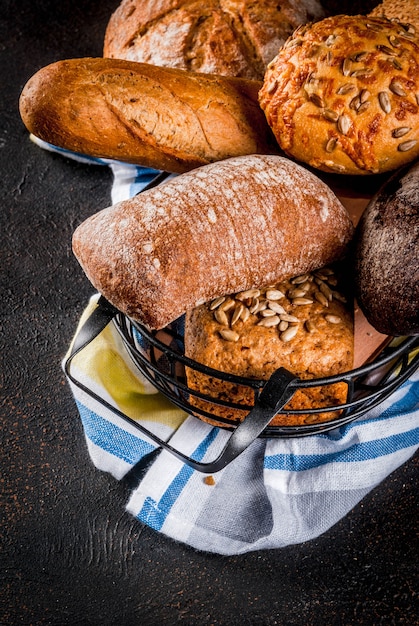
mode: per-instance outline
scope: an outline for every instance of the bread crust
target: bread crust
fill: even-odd
[[[392,170],[414,160],[419,154],[419,42],[406,25],[379,17],[338,15],[297,30],[268,67],[260,94],[260,104],[281,148],[289,155],[318,169],[345,174],[374,174]]]
[[[279,149],[258,103],[259,81],[213,76],[115,59],[86,58],[59,61],[42,68],[25,85],[20,98],[20,111],[22,119],[29,131],[38,137],[57,146],[92,156],[118,160],[176,173],[181,173],[205,164],[238,155],[258,153],[278,153]]]
[[[185,324],[185,356],[215,370],[248,379],[267,381],[278,368],[284,368],[302,380],[331,376],[352,369],[354,354],[354,331],[351,289],[343,296],[342,285],[334,272],[329,274],[324,269],[273,285],[269,290],[256,290],[256,296],[245,298],[246,294],[232,295],[216,307],[217,302],[206,304],[187,312]],[[232,404],[252,407],[255,402],[253,387],[223,380],[214,373],[210,374],[187,367],[186,371],[189,388],[207,397],[191,396],[190,402],[193,406],[219,417],[231,420],[242,420],[250,410],[232,408]],[[298,390],[285,408],[302,410],[339,405],[346,401],[347,385],[341,382]],[[298,425],[330,420],[341,414],[339,409],[331,412],[291,415],[278,414],[270,425]],[[217,400],[228,401],[230,406],[217,405]],[[291,331],[293,335],[287,338],[285,333]],[[222,335],[232,330],[232,335]],[[273,311],[275,315],[265,315]],[[285,321],[292,318],[294,322]]]
[[[395,19],[413,25],[416,30],[419,31],[419,5],[417,0],[384,0],[373,9],[368,15],[375,17],[385,17],[389,19]]]
[[[396,173],[382,188],[370,202],[365,210],[357,227],[354,243],[355,259],[355,281],[358,303],[371,325],[380,332],[391,336],[419,334],[419,162],[411,166],[406,166]]]
[[[208,0],[204,3],[198,0],[123,0],[111,17],[106,29],[103,53],[104,57],[117,58],[192,71],[262,80],[266,67],[292,32],[300,25],[326,17],[319,0],[302,0],[295,2],[288,0],[236,0],[230,1]]]
[[[162,185],[91,216],[77,228],[73,236],[73,250],[92,284],[121,311],[151,328],[162,328],[188,310],[217,296],[277,281],[332,262],[343,256],[353,235],[353,225],[346,210],[328,186],[306,169],[283,157],[271,155],[253,155],[229,159],[211,164],[174,178]]]

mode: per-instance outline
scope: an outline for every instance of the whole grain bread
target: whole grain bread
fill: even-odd
[[[419,3],[415,0],[384,0],[373,8],[369,15],[375,17],[386,17],[389,19],[394,19],[404,23],[411,24],[414,28],[416,30],[411,32],[419,32]]]
[[[217,296],[271,283],[331,263],[345,254],[353,233],[352,223],[346,210],[327,185],[306,169],[283,157],[272,155],[252,155],[228,159],[202,167],[176,177],[129,200],[121,202],[90,217],[77,228],[73,236],[73,251],[94,287],[121,311],[151,328],[162,328],[188,310]]]
[[[185,355],[217,372],[206,372],[190,367],[186,368],[188,387],[192,390],[190,402],[193,407],[215,416],[206,419],[217,422],[217,417],[235,421],[243,419],[255,403],[255,390],[251,385],[223,379],[220,372],[251,380],[266,381],[279,368],[284,368],[302,380],[332,376],[352,369],[354,354],[354,334],[352,290],[330,266],[276,283],[268,287],[235,294],[207,303],[187,312],[185,324]],[[285,408],[292,411],[336,406],[346,401],[348,389],[346,382],[341,381],[330,384],[298,389]],[[298,425],[327,421],[339,416],[341,409],[326,412],[291,414],[278,413],[270,425]],[[228,402],[227,406],[220,402]]]
[[[378,17],[337,15],[296,30],[268,67],[260,94],[260,102],[281,148],[289,155],[318,169],[343,174],[374,174],[392,170],[414,160],[419,154],[419,42],[410,26]]]
[[[262,80],[266,67],[292,32],[300,25],[326,17],[319,0],[301,0],[297,2],[290,0],[238,0],[226,2],[211,0],[204,2],[197,0],[123,0],[111,17],[106,30],[103,57],[117,58],[192,71]]]
[[[411,335],[419,333],[419,162],[397,171],[369,203],[358,224],[354,241],[355,267],[355,284],[358,303],[370,324],[379,332],[390,335]]]
[[[176,173],[180,173],[211,162],[238,155],[258,153],[278,153],[279,149],[258,103],[259,82],[190,72],[115,59],[87,58],[59,61],[42,68],[25,85],[20,98],[20,111],[22,119],[29,131],[41,139],[60,147],[92,156],[119,160]]]

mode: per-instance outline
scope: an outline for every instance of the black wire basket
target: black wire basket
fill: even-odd
[[[198,363],[185,356],[184,351],[182,320],[177,321],[163,330],[151,331],[124,315],[100,296],[98,305],[79,332],[65,364],[65,370],[69,380],[89,395],[132,424],[162,448],[166,449],[186,463],[199,471],[211,473],[223,468],[241,453],[258,437],[280,438],[301,437],[326,432],[352,422],[387,399],[419,367],[419,336],[397,338],[386,345],[373,361],[363,366],[345,373],[317,379],[302,380],[283,368],[277,369],[267,381],[255,380],[221,372]],[[98,396],[73,375],[71,365],[73,358],[97,336],[109,323],[113,323],[118,331],[129,356],[141,374],[176,406],[191,414],[229,430],[231,434],[226,445],[217,459],[209,462],[199,462],[174,448],[136,421],[127,416]],[[188,385],[186,372],[189,367],[217,380],[224,381],[251,389],[254,399],[253,405],[233,404],[196,391]],[[314,387],[333,385],[343,381],[347,386],[347,398],[344,403],[332,406],[298,410],[287,410],[283,408],[298,390]],[[312,424],[272,426],[271,421],[277,413],[284,415],[313,415]],[[225,407],[244,411],[246,416],[243,420],[233,420],[222,417]],[[211,406],[211,412],[199,407],[203,400]],[[315,421],[318,413],[323,414],[322,421]],[[330,419],[324,419],[324,413],[330,413]],[[197,397],[201,403],[196,403]]]

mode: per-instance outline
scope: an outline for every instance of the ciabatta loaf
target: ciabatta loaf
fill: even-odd
[[[258,81],[214,76],[115,59],[86,58],[60,61],[40,69],[25,85],[20,98],[20,111],[22,119],[29,131],[41,139],[60,147],[93,156],[124,161],[171,172],[180,173],[205,164],[233,156],[256,153],[278,153],[279,149],[258,103],[258,91],[261,85]]]
[[[253,155],[229,159],[202,167],[174,178],[159,187],[147,191],[129,200],[121,202],[90,217],[76,229],[73,239],[74,253],[94,287],[120,310],[151,328],[160,328],[182,315],[185,311],[218,296],[268,284],[326,265],[343,256],[353,233],[353,226],[346,210],[327,185],[303,167],[283,157],[272,155]]]

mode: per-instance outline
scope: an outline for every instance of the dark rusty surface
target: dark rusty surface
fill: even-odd
[[[370,494],[344,519],[318,540],[285,549],[226,558],[200,553],[172,541],[143,526],[124,511],[129,488],[93,468],[87,453],[78,415],[59,365],[91,290],[69,250],[72,231],[81,220],[110,202],[111,174],[106,168],[82,165],[43,151],[30,143],[18,116],[17,101],[24,83],[40,67],[61,58],[100,55],[105,25],[118,0],[45,1],[3,2],[0,20],[1,98],[0,151],[1,183],[1,260],[2,328],[0,336],[1,372],[0,625],[138,625],[145,626],[183,624],[187,626],[340,625],[417,624],[417,458],[409,461]]]

